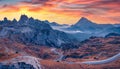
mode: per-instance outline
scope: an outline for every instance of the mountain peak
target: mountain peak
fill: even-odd
[[[11,21],[14,23],[18,22],[17,21],[15,18]]]
[[[22,18],[27,19],[28,19],[28,16],[24,14],[25,15],[21,15],[20,19],[24,19]]]
[[[83,17],[81,17],[81,20],[85,20],[83,19],[89,20],[87,18]]]
[[[35,19],[32,17],[30,17],[29,20],[32,21]]]
[[[28,18],[28,16],[24,14],[25,15],[21,15],[19,22],[22,23],[24,23]]]
[[[82,18],[78,21],[81,22],[85,22],[83,21],[87,22],[91,22],[91,21],[84,17],[80,17]]]
[[[88,25],[95,24],[93,22],[84,17],[80,17],[82,18],[74,25],[77,26],[84,25]]]
[[[49,21],[47,20],[43,21],[46,23],[49,23]]]
[[[7,17],[4,17],[4,21],[8,21]]]

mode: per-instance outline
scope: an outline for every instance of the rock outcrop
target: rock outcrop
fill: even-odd
[[[6,24],[6,26],[3,24],[1,24],[0,35],[1,38],[6,38],[6,37],[14,41],[20,42],[26,44],[32,44],[36,45],[49,46],[56,47],[60,47],[62,43],[71,43],[72,41],[72,39],[70,39],[69,35],[61,31],[53,30],[50,26],[49,24],[48,24],[44,21],[37,20],[32,18],[33,17],[29,18],[25,15],[22,15],[20,18],[20,20],[16,22],[15,18],[13,21],[9,21],[11,22],[10,24],[12,25],[9,25],[9,23]],[[4,20],[6,21],[1,21],[4,23],[8,21],[6,18]]]

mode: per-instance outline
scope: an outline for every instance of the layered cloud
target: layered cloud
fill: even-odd
[[[52,21],[56,21],[60,23],[62,22],[63,23],[74,23],[78,20],[79,20],[80,17],[86,17],[95,22],[100,23],[120,23],[120,7],[119,9],[120,5],[120,0],[15,0],[17,1],[11,0],[9,3],[8,0],[4,0],[0,0],[0,3],[2,3],[0,6],[0,10],[1,14],[3,11],[5,15],[5,12],[9,12],[14,13],[15,11],[18,15],[19,13],[23,14],[26,14],[34,17],[40,19],[46,19]],[[43,18],[39,16],[40,15],[43,17]],[[36,13],[40,13],[39,14],[38,16],[38,14]],[[67,22],[66,20],[67,18]]]

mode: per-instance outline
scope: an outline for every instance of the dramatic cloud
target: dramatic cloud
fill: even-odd
[[[51,21],[56,21],[60,23],[73,23],[78,22],[76,21],[80,19],[80,17],[86,17],[95,22],[100,23],[120,23],[120,7],[119,9],[120,5],[120,0],[0,0],[0,10],[1,14],[3,12],[17,12],[17,14],[24,14],[22,13],[29,15],[27,16],[32,16],[36,18],[40,19],[40,18],[44,20],[47,19]],[[39,16],[38,14],[39,12]],[[67,18],[67,22],[66,20]],[[41,16],[43,17],[40,17]]]

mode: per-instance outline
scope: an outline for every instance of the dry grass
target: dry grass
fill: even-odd
[[[43,69],[120,69],[120,60],[107,64],[97,65],[92,65],[78,64],[69,64],[62,62],[57,62],[50,60],[41,60],[40,62],[42,66]]]

